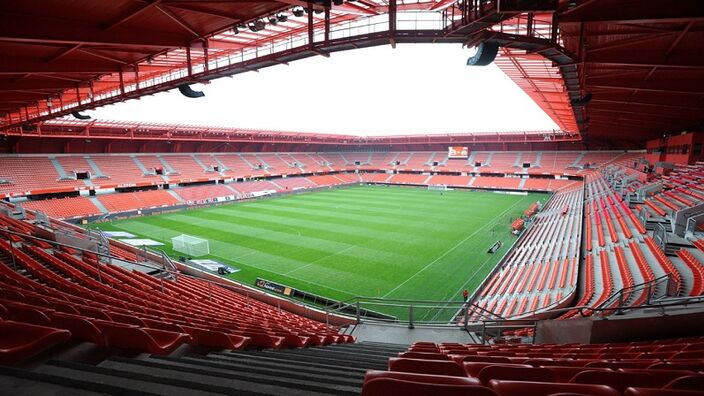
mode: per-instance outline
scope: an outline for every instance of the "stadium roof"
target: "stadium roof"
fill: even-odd
[[[641,140],[669,132],[702,127],[704,108],[704,64],[700,53],[704,46],[704,13],[698,0],[667,2],[651,0],[561,0],[556,12],[554,0],[536,1],[502,0],[465,2],[469,9],[452,0],[404,1],[359,0],[326,9],[321,0],[315,5],[301,1],[146,0],[116,0],[102,3],[86,0],[29,2],[10,0],[0,2],[0,112],[2,129],[21,126],[194,83],[333,52],[369,46],[413,42],[439,42],[475,45],[484,42],[503,46],[496,61],[500,68],[533,98],[561,128],[596,140]],[[528,13],[516,11],[537,5],[539,11]]]

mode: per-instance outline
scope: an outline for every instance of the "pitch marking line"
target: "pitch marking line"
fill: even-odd
[[[487,223],[468,236],[449,249],[437,258],[418,271],[406,280],[381,297],[385,298],[393,292],[397,290],[419,274],[437,262],[469,239],[488,226],[496,223],[491,221],[491,223]],[[496,217],[498,218],[504,215],[504,214],[523,201],[523,198],[512,205],[503,212]]]

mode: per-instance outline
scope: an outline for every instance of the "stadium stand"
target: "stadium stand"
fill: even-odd
[[[0,156],[0,179],[4,180],[4,183],[0,183],[0,193],[8,194],[22,192],[35,191],[35,193],[48,192],[52,192],[62,187],[72,189],[79,186],[86,186],[81,180],[59,180],[59,175],[52,164],[51,160],[47,157],[14,157]]]
[[[208,179],[208,175],[203,167],[197,163],[194,157],[189,155],[171,155],[167,156],[161,156],[160,160],[166,165],[168,165],[175,172],[173,175],[169,175],[169,179],[177,180],[180,182],[184,182],[193,180],[200,181]]]
[[[427,182],[427,184],[432,185],[436,185],[459,186],[464,187],[468,186],[471,180],[471,176],[464,176],[442,175],[435,175],[430,178]]]
[[[112,212],[118,212],[129,211],[153,207],[170,206],[180,202],[166,190],[154,190],[152,191],[145,191],[128,193],[114,194],[110,194],[99,196],[98,199],[106,209]]]
[[[691,358],[677,351],[688,350],[701,352],[704,348],[704,340],[699,337],[654,341],[623,343],[544,345],[485,345],[450,343],[415,342],[406,351],[388,359],[388,368],[383,371],[368,371],[365,376],[362,395],[382,395],[399,388],[430,394],[513,395],[585,394],[596,395],[700,395],[704,377],[697,373],[704,367],[704,360]]]
[[[294,190],[310,188],[316,187],[316,184],[305,177],[286,177],[288,178],[273,179],[270,181],[285,190]]]
[[[515,396],[552,395],[655,396],[704,394],[704,164],[701,2],[694,1],[541,0],[241,1],[234,0],[89,2],[85,0],[29,2],[0,1],[0,245],[0,394],[25,395],[366,395]],[[434,42],[479,46],[467,66],[493,63],[555,123],[551,130],[372,136],[339,135],[89,119],[84,111],[176,89],[189,98],[204,96],[189,85],[353,48]],[[288,213],[288,220],[308,216],[300,224],[279,224],[261,202],[244,205],[260,209],[262,231],[249,238],[250,227],[219,222],[248,237],[262,255],[277,256],[269,244],[282,236],[321,241],[326,249],[303,246],[296,250],[331,262],[330,272],[314,280],[292,277],[282,257],[261,272],[244,259],[261,260],[248,252],[221,249],[209,257],[240,264],[239,275],[225,276],[226,268],[200,270],[189,256],[173,261],[166,253],[133,247],[83,225],[231,199],[254,199],[295,190],[325,188],[357,183],[400,184],[402,188],[365,188],[399,195],[398,202],[358,211],[345,204],[334,206],[347,217],[337,225],[313,204]],[[433,197],[403,198],[410,189],[436,185],[501,193],[452,192],[447,194],[534,200],[495,217],[492,230],[472,229],[450,249],[435,255],[432,245],[396,231],[419,229],[440,241],[454,243],[439,225],[413,218],[374,223],[399,251],[406,243],[434,256],[402,282],[428,287],[421,275],[442,259],[459,267],[469,254],[459,247],[479,232],[514,242],[497,256],[499,242],[470,253],[489,257],[475,272],[439,271],[454,287],[439,291],[444,301],[430,301],[423,295],[392,299],[393,286],[339,302],[258,278],[300,280],[303,288],[349,271],[353,252],[370,264],[385,251],[343,245],[349,240],[372,240],[356,231],[383,214],[405,213],[400,206],[428,208]],[[370,105],[373,101],[350,101],[336,106],[344,111],[337,128],[353,117],[372,120],[374,111],[402,125],[405,114]],[[438,92],[415,92],[400,101],[444,101],[447,89],[481,95],[432,69]],[[287,80],[291,102],[306,82],[321,100],[332,100],[336,68],[316,81]],[[489,101],[500,116],[525,121],[520,109],[501,101]],[[262,102],[271,117],[317,117],[315,102],[306,113],[292,115]],[[378,269],[381,284],[406,261],[397,259]],[[457,219],[453,205],[437,207],[437,216]],[[470,104],[462,115],[470,125],[479,114]],[[201,228],[179,216],[182,232]],[[283,85],[279,82],[260,87],[275,96]],[[320,199],[343,203],[336,190]],[[448,158],[448,153],[466,152],[467,158]],[[358,199],[374,195],[357,188]],[[327,223],[313,228],[313,216]]]
[[[367,183],[371,183],[380,182],[378,183],[388,182],[389,180],[392,176],[391,174],[383,173],[362,173],[360,176],[362,181]]]
[[[481,188],[498,189],[518,189],[522,179],[516,178],[490,177],[479,176],[475,178],[473,182],[470,183],[471,187]]]
[[[84,217],[97,215],[102,213],[100,209],[96,207],[90,199],[85,197],[67,197],[69,198],[50,199],[24,202],[23,205],[26,209],[35,210],[39,210],[52,217],[63,219],[78,217]]]
[[[558,308],[567,305],[575,291],[577,278],[579,250],[581,237],[582,199],[582,188],[576,188],[571,190],[556,193],[543,209],[536,217],[534,223],[515,245],[502,262],[497,270],[477,292],[473,301],[475,308],[469,311],[470,321],[478,320],[487,311],[493,317],[506,318],[533,315],[542,310]]]
[[[231,196],[235,195],[234,191],[230,190],[226,186],[218,184],[218,185],[191,186],[174,189],[172,191],[179,195],[184,201],[201,201],[215,198]]]
[[[425,184],[425,181],[431,176],[422,174],[399,173],[392,176],[389,180],[389,182],[400,184],[416,184],[420,185]]]

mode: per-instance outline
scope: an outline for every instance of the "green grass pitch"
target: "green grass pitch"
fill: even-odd
[[[251,285],[259,277],[338,300],[359,296],[445,301],[462,299],[462,289],[474,290],[516,239],[510,233],[510,223],[533,202],[548,199],[546,194],[512,195],[473,191],[447,191],[442,193],[421,188],[407,188],[391,186],[354,186],[230,204],[105,223],[96,225],[103,230],[121,230],[165,243],[166,252],[177,258],[179,254],[171,250],[171,238],[181,233],[209,239],[211,257],[239,268],[231,277]],[[488,254],[486,250],[497,240],[504,241],[503,247],[495,254]],[[379,311],[404,315],[387,307],[369,307]]]

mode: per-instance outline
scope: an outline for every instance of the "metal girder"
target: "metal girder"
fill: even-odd
[[[693,20],[704,21],[704,11],[699,0],[681,0],[664,3],[658,0],[643,0],[626,2],[610,0],[602,1],[588,1],[572,10],[565,10],[560,17],[560,23],[608,23],[617,24],[621,23],[636,24],[663,23],[679,23]]]
[[[74,45],[115,47],[113,46],[138,47],[157,49],[172,49],[188,45],[189,41],[184,37],[168,33],[161,34],[157,37],[151,34],[133,29],[116,28],[108,31],[90,24],[80,23],[66,24],[64,20],[45,16],[33,16],[30,21],[22,15],[3,11],[0,15],[0,26],[4,26],[0,32],[0,42],[8,42],[41,45],[54,45],[61,46]],[[40,31],[34,27],[39,24],[43,26]],[[53,31],[50,35],[44,32]]]

